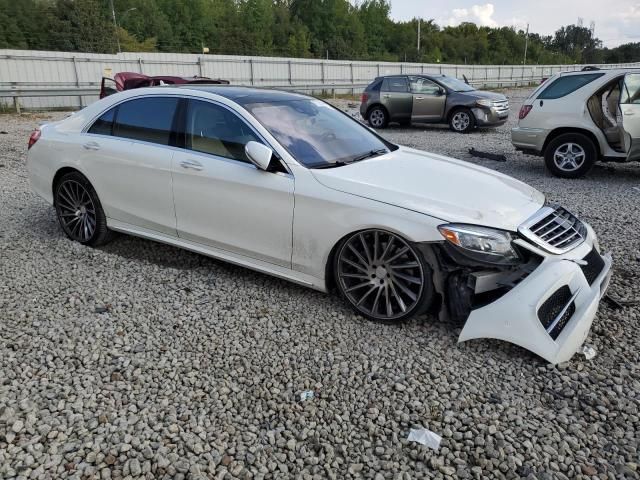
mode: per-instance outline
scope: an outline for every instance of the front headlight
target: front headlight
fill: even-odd
[[[475,257],[487,262],[492,263],[508,264],[517,262],[521,259],[516,250],[512,246],[512,235],[508,232],[479,226],[462,224],[445,224],[438,227],[441,234],[447,241],[456,246],[473,253]]]
[[[488,99],[480,99],[476,101],[476,103],[478,106],[491,107],[493,106],[493,101]]]

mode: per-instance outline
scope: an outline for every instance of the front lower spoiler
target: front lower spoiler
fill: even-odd
[[[566,258],[548,258],[526,278],[502,297],[488,305],[471,312],[459,337],[458,342],[479,338],[492,338],[506,341],[518,345],[535,353],[552,364],[568,361],[583,343],[587,336],[596,313],[600,299],[605,294],[611,276],[612,258],[610,254],[603,255],[604,268],[590,286],[577,262]],[[575,312],[556,340],[550,336],[538,318],[537,312],[541,305],[557,290],[566,285],[575,297]]]

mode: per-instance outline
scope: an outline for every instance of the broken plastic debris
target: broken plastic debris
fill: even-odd
[[[438,451],[442,437],[441,436],[429,430],[424,428],[418,429],[411,429],[409,433],[408,440],[419,443],[428,447]]]
[[[304,401],[313,399],[315,395],[315,392],[312,390],[307,390],[309,391],[305,391],[300,394],[300,401]]]
[[[584,345],[581,352],[585,357],[588,361],[589,360],[593,359],[596,355],[596,351],[593,347],[586,345]]]

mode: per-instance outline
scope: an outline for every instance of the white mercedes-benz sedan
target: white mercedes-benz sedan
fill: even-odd
[[[131,90],[107,97],[61,121],[43,126],[29,138],[28,169],[33,189],[55,208],[61,228],[70,239],[92,247],[105,243],[115,230],[181,247],[325,291],[335,289],[361,315],[382,322],[400,321],[429,309],[463,325],[459,341],[483,337],[506,340],[534,352],[553,364],[568,360],[584,342],[610,278],[612,256],[601,255],[594,231],[564,208],[546,204],[543,194],[515,179],[469,163],[392,144],[346,114],[318,99],[288,92],[232,86],[161,87]]]

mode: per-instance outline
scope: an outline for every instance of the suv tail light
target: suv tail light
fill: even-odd
[[[364,103],[368,101],[368,93],[364,92],[361,97],[361,102]]]
[[[41,136],[41,130],[39,129],[35,129],[31,134],[29,138],[28,145],[28,149],[29,149],[38,141]]]
[[[522,105],[519,112],[519,119],[524,119],[529,113],[532,109],[533,105]]]

